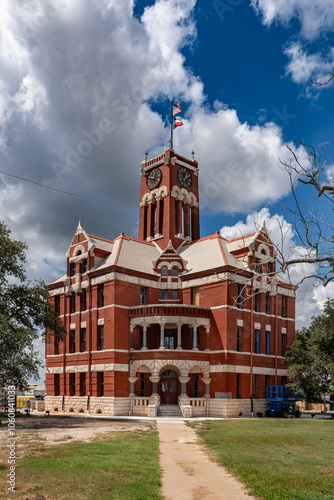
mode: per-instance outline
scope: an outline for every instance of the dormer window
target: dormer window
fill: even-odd
[[[87,272],[88,264],[88,260],[86,259],[84,259],[82,263],[82,273],[86,273]]]
[[[161,277],[167,277],[168,273],[168,271],[167,266],[162,266],[161,271]]]
[[[178,277],[179,271],[177,267],[175,266],[173,267],[172,268],[172,277]]]
[[[76,274],[76,263],[71,263],[70,266],[70,276],[75,276]]]

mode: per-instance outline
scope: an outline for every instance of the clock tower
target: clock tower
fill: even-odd
[[[171,149],[167,149],[163,154],[152,159],[143,161],[141,167],[140,209],[139,216],[139,240],[146,241],[155,241],[163,250],[167,246],[170,240],[176,250],[183,241],[192,241],[200,239],[198,183],[198,161],[188,159],[177,154]]]

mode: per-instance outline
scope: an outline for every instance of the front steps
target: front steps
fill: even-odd
[[[168,404],[160,404],[159,409],[158,407],[157,417],[164,418],[182,418],[183,416],[180,408],[178,404],[166,405]]]

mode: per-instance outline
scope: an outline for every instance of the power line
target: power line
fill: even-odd
[[[95,201],[109,202],[109,203],[117,201],[117,200],[100,199],[98,198],[88,196],[62,190],[55,188],[50,187],[32,180],[28,179],[5,172],[1,170],[0,169],[0,173],[23,181],[31,183],[43,188],[58,192],[64,194],[78,197]]]

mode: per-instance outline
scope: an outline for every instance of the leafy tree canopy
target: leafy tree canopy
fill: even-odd
[[[328,299],[325,304],[324,309],[322,314],[313,318],[310,327],[297,330],[295,340],[291,347],[287,350],[286,360],[289,366],[289,375],[294,386],[307,392],[309,402],[318,402],[322,400],[324,393],[329,392],[334,392],[333,382],[334,380],[334,299]]]
[[[25,243],[11,239],[11,231],[4,223],[0,222],[0,386],[15,385],[17,389],[24,388],[31,377],[38,378],[38,369],[42,363],[38,357],[38,353],[32,344],[42,335],[44,341],[50,342],[54,334],[63,340],[66,333],[59,318],[55,313],[52,305],[48,301],[48,292],[42,281],[32,283],[27,280],[24,268],[27,247]]]

